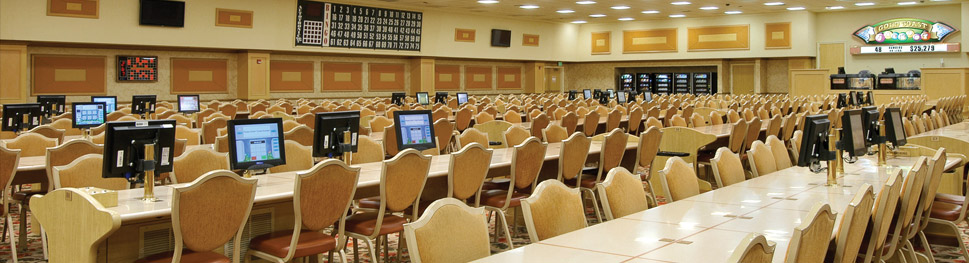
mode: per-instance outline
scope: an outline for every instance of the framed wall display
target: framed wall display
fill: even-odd
[[[186,58],[171,58],[171,91],[173,94],[218,93],[228,93],[228,59],[208,59]]]
[[[716,26],[688,28],[688,51],[725,50],[745,50],[749,49],[749,25],[732,25],[728,26]]]
[[[456,28],[455,31],[455,41],[460,42],[474,42],[475,40],[475,35],[476,31],[473,29],[464,29]]]
[[[791,22],[784,22],[782,23],[769,23],[765,24],[765,48],[770,49],[791,49]]]
[[[158,77],[158,56],[117,56],[117,79],[119,82],[130,81],[157,81]]]
[[[106,93],[107,79],[107,57],[103,56],[45,55],[37,54],[32,56],[31,70],[32,86],[31,95],[55,94],[78,95],[101,95]]]
[[[48,16],[63,16],[68,17],[91,18],[99,18],[99,0],[48,0],[47,13]]]
[[[270,91],[275,92],[314,92],[314,61],[294,61],[272,60],[270,63]]]
[[[677,52],[677,28],[666,28],[664,29],[636,30],[631,30],[623,31],[623,53],[667,52]]]
[[[522,43],[523,46],[539,46],[539,35],[529,34],[523,34]]]
[[[602,54],[610,54],[611,38],[611,32],[593,32],[591,36],[591,53],[595,55]]]
[[[297,15],[295,46],[337,47],[413,51],[420,51],[423,13],[418,12],[378,8],[313,1],[299,0],[297,4]]]
[[[254,18],[253,11],[243,10],[239,10],[216,8],[216,18],[215,25],[218,26],[228,27],[253,28],[253,20]]]

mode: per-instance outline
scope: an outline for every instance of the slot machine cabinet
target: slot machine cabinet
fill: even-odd
[[[673,82],[672,73],[655,73],[651,76],[653,76],[653,92],[651,93],[658,94],[670,94],[672,91],[672,86]]]
[[[675,73],[673,76],[673,81],[674,85],[673,92],[676,94],[689,94],[693,93],[691,79],[691,73]]]

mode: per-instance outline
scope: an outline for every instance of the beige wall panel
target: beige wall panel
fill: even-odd
[[[818,69],[828,69],[832,74],[837,72],[838,67],[845,67],[845,56],[846,52],[844,43],[819,43]],[[851,72],[857,72],[856,70]]]
[[[755,73],[756,69],[754,64],[731,64],[731,93],[736,94],[753,94],[756,83]]]

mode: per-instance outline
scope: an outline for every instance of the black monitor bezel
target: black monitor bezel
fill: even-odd
[[[149,114],[154,113],[157,102],[157,95],[132,95],[131,112],[133,114]],[[148,109],[141,109],[137,105],[142,104],[138,102],[145,102],[145,101],[149,102],[150,107],[149,105]]]
[[[15,118],[17,123],[22,124],[22,118],[16,118],[10,115],[19,111],[14,109],[24,108],[28,108],[29,114],[28,112],[29,119],[27,125],[27,130],[28,130],[41,125],[41,117],[43,113],[41,109],[42,106],[38,103],[21,103],[17,104],[2,104],[3,114],[0,118],[0,131],[7,131],[18,132],[23,128],[19,127],[15,128],[8,125],[12,123],[7,119]]]
[[[457,92],[456,95],[458,105],[462,105],[468,102],[469,98],[469,97],[468,93],[464,92]],[[462,94],[464,98],[464,102],[461,101],[461,100]]]
[[[411,110],[409,111],[394,111],[394,131],[397,139],[396,142],[398,150],[402,150],[410,148],[422,151],[428,149],[437,148],[437,140],[434,128],[434,121],[431,110]],[[404,145],[403,141],[401,140],[402,136],[400,121],[400,115],[423,115],[427,114],[430,128],[431,142],[422,144],[410,145]]]
[[[804,167],[810,166],[814,163],[822,161],[826,161],[826,156],[830,154],[828,144],[828,140],[829,128],[831,124],[827,115],[821,114],[805,116],[802,134],[801,144],[798,149],[799,151],[798,155],[797,166]],[[812,151],[808,154],[810,147],[817,145],[817,150]],[[816,131],[820,135],[813,135]]]
[[[626,91],[618,91],[615,96],[616,96],[616,100],[618,104],[624,104],[626,103],[627,93]]]
[[[117,110],[118,100],[117,101],[117,96],[91,96],[91,101],[89,102],[99,102],[94,100],[97,99],[101,99],[108,98],[113,100],[112,104],[113,108],[110,108],[110,111],[107,111],[108,107],[106,110],[108,114]],[[105,102],[106,106],[107,107],[107,103],[106,104]]]
[[[169,129],[171,134],[163,138],[156,138],[155,147],[155,157],[156,163],[154,167],[154,173],[158,174],[172,172],[174,156],[175,128],[177,124],[175,120],[139,120],[141,121],[107,122],[106,125],[104,139],[104,152],[102,165],[102,178],[126,178],[132,181],[132,178],[124,175],[118,176],[123,171],[115,172],[114,169],[118,168],[113,164],[119,159],[117,155],[119,149],[114,147],[115,127],[146,127],[163,128],[158,126],[171,125],[163,129]],[[163,151],[166,147],[168,151],[166,161],[159,160],[167,155]],[[125,165],[129,171],[136,169]],[[127,147],[121,151],[128,151]]]
[[[37,103],[41,105],[41,110],[43,114],[47,114],[52,115],[59,114],[65,112],[66,106],[66,95],[37,95]],[[52,104],[56,104],[58,109],[54,110],[47,107]]]
[[[316,113],[314,117],[315,119],[314,136],[312,146],[312,152],[314,157],[337,157],[332,154],[335,153],[341,153],[332,147],[335,147],[333,142],[338,142],[338,140],[323,140],[341,135],[335,135],[331,132],[326,138],[322,132],[322,131],[326,130],[328,121],[347,118],[352,118],[349,125],[351,134],[351,147],[350,152],[356,152],[358,148],[358,143],[360,120],[360,111],[343,111],[339,112],[328,112]],[[329,145],[327,148],[321,147],[323,141],[329,141]],[[343,137],[336,137],[335,138],[339,139]]]
[[[907,135],[904,126],[900,108],[886,108],[883,117],[885,124],[885,141],[892,143],[893,148],[894,147],[904,146],[907,142]],[[902,136],[898,136],[900,132]]]
[[[881,137],[880,132],[879,118],[881,114],[876,106],[867,106],[862,108],[861,109],[862,113],[863,127],[864,128],[866,145],[870,146],[873,145],[879,144],[884,142],[884,138]]]
[[[865,141],[865,123],[862,114],[862,110],[858,109],[853,110],[845,110],[842,116],[841,124],[842,124],[841,136],[839,146],[843,151],[848,152],[850,156],[863,156],[868,153],[867,145]],[[862,141],[860,146],[855,142],[854,134],[859,132],[862,133]],[[858,119],[858,123],[852,123],[851,117],[856,115]]]
[[[226,128],[227,130],[227,139],[229,151],[229,159],[230,168],[236,170],[244,170],[249,169],[255,166],[259,169],[263,169],[263,166],[278,166],[286,164],[285,139],[282,118],[266,118],[262,119],[238,119],[228,120]],[[253,124],[276,124],[280,143],[280,158],[262,161],[237,162],[237,153],[235,145],[235,130],[237,125],[251,125]]]
[[[430,98],[428,92],[417,92],[415,95],[416,101],[417,99],[418,104],[423,105],[429,105],[430,103]],[[423,95],[424,101],[421,101],[421,95]]]
[[[593,98],[593,94],[591,89],[583,89],[583,99],[588,99]]]
[[[405,97],[406,97],[406,93],[400,92],[395,92],[391,94],[391,103],[394,104],[399,105],[403,105]]]
[[[72,104],[72,128],[80,128],[80,129],[96,127],[101,125],[107,122],[106,117],[107,116],[106,103],[102,102],[76,102]],[[82,106],[85,105],[102,105],[104,110],[102,113],[103,114],[102,118],[103,122],[101,124],[93,125],[78,125],[77,119],[79,115],[77,111],[78,106]]]
[[[446,104],[447,102],[448,92],[436,92],[435,95],[435,103]]]
[[[194,95],[179,95],[177,96],[177,100],[178,112],[183,113],[192,114],[190,113],[195,113],[200,111],[201,107],[200,95],[196,94],[192,94]],[[181,101],[183,97],[195,97],[196,105],[196,110],[183,110],[182,103],[182,101]]]

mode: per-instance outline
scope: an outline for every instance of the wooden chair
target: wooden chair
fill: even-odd
[[[481,124],[492,121],[496,120],[495,119],[494,115],[488,112],[483,111],[476,114],[474,118],[476,125]]]
[[[658,172],[665,196],[668,202],[672,202],[684,199],[701,193],[701,191],[707,191],[712,188],[708,182],[700,180],[696,175],[692,166],[679,157],[672,157],[666,161],[666,167]]]
[[[544,141],[544,136],[542,130],[549,126],[551,122],[548,116],[543,113],[541,113],[531,119],[530,133],[531,135]]]
[[[742,119],[738,112],[735,110],[732,109],[727,112],[727,118],[728,122],[732,123],[736,123],[736,122],[741,120]]]
[[[49,124],[48,125],[56,130],[64,130],[64,136],[73,136],[82,135],[82,130],[78,129],[72,127],[72,119],[68,118],[63,119],[59,119]],[[69,114],[68,112],[64,114]]]
[[[769,148],[775,162],[775,170],[782,170],[793,166],[790,157],[789,153],[786,146],[783,141],[779,139],[774,135],[769,135],[767,138],[766,147]]]
[[[685,119],[682,117],[678,115],[675,115],[671,117],[670,126],[673,127],[688,127],[688,125]]]
[[[174,188],[172,193],[171,216],[175,242],[174,251],[152,255],[135,262],[197,262],[201,261],[212,262],[219,258],[222,263],[230,259],[220,253],[212,251],[224,247],[227,242],[232,241],[232,262],[240,262],[241,239],[252,208],[256,190],[256,180],[242,178],[231,171],[218,170],[207,173],[186,186]]]
[[[371,132],[385,132],[386,127],[388,127],[394,124],[393,120],[383,116],[376,116],[370,121],[369,126],[371,130]]]
[[[0,142],[0,146],[3,146],[9,149],[21,150],[20,155],[22,157],[43,156],[46,154],[47,148],[54,147],[58,145],[57,139],[51,138],[35,133],[26,133],[4,142]]]
[[[716,155],[712,158],[710,163],[718,188],[722,188],[746,180],[745,174],[742,162],[738,154],[734,153],[727,147],[722,147],[717,150]]]
[[[456,114],[455,119],[455,123],[457,130],[464,132],[463,131],[470,127],[470,124],[474,114],[472,109],[469,107],[464,107]]]
[[[559,108],[552,112],[553,118],[555,120],[562,120],[563,118],[569,111],[563,108]]]
[[[297,122],[294,120],[283,120],[283,131],[289,131],[297,127],[302,124]]]
[[[664,125],[668,127],[672,125],[671,120],[672,122],[672,117],[678,115],[678,111],[677,107],[673,106],[670,106],[666,111],[663,119],[664,123]]]
[[[720,125],[724,124],[723,116],[718,112],[716,111],[712,111],[710,114],[710,125]]]
[[[803,132],[801,131],[795,131],[791,139],[790,143],[790,147],[792,164],[796,164],[794,163],[797,162],[799,155],[799,148],[801,147],[802,137]]]
[[[383,162],[383,166],[381,171],[379,196],[374,198],[366,198],[360,201],[362,205],[365,201],[378,203],[376,211],[357,213],[346,218],[346,235],[356,240],[364,239],[368,246],[371,259],[375,261],[379,260],[378,246],[374,244],[375,239],[379,243],[381,235],[385,241],[387,234],[403,232],[403,225],[407,222],[406,218],[392,214],[405,211],[408,207],[412,208],[411,215],[415,217],[419,214],[419,200],[424,187],[430,166],[431,157],[424,155],[413,149],[407,149],[402,151],[393,158]],[[354,242],[354,254],[358,258],[357,249],[358,242]]]
[[[459,200],[467,200],[474,196],[473,207],[479,207],[482,188],[482,185],[487,176],[493,154],[493,150],[489,149],[478,143],[470,143],[459,151],[451,154],[449,162],[448,179],[448,188],[447,197],[456,198]]]
[[[452,139],[458,134],[454,128],[454,126],[449,120],[445,119],[440,119],[434,122],[434,128],[438,146],[438,150],[443,153],[450,152],[453,148]]]
[[[511,172],[509,177],[511,182],[508,189],[483,191],[481,195],[481,200],[486,209],[495,213],[498,220],[502,222],[502,226],[506,236],[509,247],[513,248],[511,232],[508,229],[508,224],[504,216],[505,211],[510,208],[514,208],[520,206],[522,199],[527,198],[534,188],[543,163],[547,145],[532,137],[521,144],[514,146],[512,153]]]
[[[776,136],[780,136],[781,127],[784,120],[783,119],[780,115],[775,115],[774,117],[770,118],[768,123],[768,127],[766,131],[766,135],[768,136],[772,135]]]
[[[216,137],[216,140],[214,144],[214,149],[218,152],[224,153],[228,153],[229,151],[229,146],[228,137],[224,135]]]
[[[663,123],[657,119],[653,117],[649,117],[645,122],[644,126],[647,128],[654,127],[660,129],[664,128]]]
[[[563,116],[560,122],[560,125],[565,128],[566,128],[568,134],[571,134],[575,132],[577,128],[578,122],[578,115],[574,112],[569,112]]]
[[[444,198],[431,203],[420,218],[415,221],[403,225],[404,239],[398,242],[406,241],[410,259],[413,263],[432,262],[468,262],[490,256],[491,252],[488,229],[488,224],[483,217],[485,208],[473,208],[454,198]]]
[[[832,258],[825,258],[825,262],[848,263],[852,263],[856,261],[866,230],[871,218],[872,210],[870,209],[874,204],[874,195],[872,186],[868,184],[863,184],[845,209],[842,220],[839,225],[835,234],[835,252]]]
[[[105,119],[107,122],[116,121],[122,117],[126,116],[127,114],[119,110],[118,111],[114,111],[110,113],[107,114]]]
[[[812,207],[806,218],[802,219],[802,223],[794,229],[793,235],[790,241],[785,260],[786,263],[805,262],[823,262],[830,242],[833,227],[835,223],[836,215],[831,209],[829,205],[819,203]]]
[[[236,106],[231,104],[224,104],[226,105],[221,105],[219,108],[220,113],[226,116],[230,119],[235,119],[238,110]]]
[[[922,245],[927,247],[929,243],[940,241],[958,241],[960,251],[965,259],[969,260],[969,251],[967,251],[965,245],[959,238],[962,232],[958,226],[965,221],[967,209],[969,205],[968,199],[963,195],[956,195],[937,193],[935,197],[931,199],[927,197],[922,199],[932,202],[923,212],[922,226],[920,227],[922,234],[919,239],[930,241],[927,243],[923,241]],[[946,155],[940,152],[944,151],[944,148],[940,148],[933,159],[933,174],[939,170],[944,170],[944,166]],[[933,189],[932,186],[923,189]],[[941,163],[942,168],[939,167]]]
[[[544,141],[548,143],[556,143],[564,141],[568,136],[567,130],[561,126],[556,124],[552,124],[542,130]]]
[[[299,115],[299,116],[295,118],[295,121],[312,129],[315,129],[315,121],[316,117],[315,114],[311,113],[307,113],[305,114]]]
[[[172,181],[177,184],[191,182],[211,171],[218,170],[226,170],[230,169],[229,161],[229,157],[227,153],[221,153],[205,147],[197,147],[182,154],[181,156],[174,158],[173,163]]]
[[[457,141],[459,146],[463,148],[472,143],[477,143],[483,145],[488,145],[489,141],[488,140],[488,135],[478,130],[473,128],[467,129],[457,137]]]
[[[494,142],[499,142],[499,145],[489,145],[490,148],[506,148],[512,146],[504,143],[504,132],[514,125],[505,121],[497,120],[485,123],[476,123],[474,126],[475,129],[487,134],[489,141]]]
[[[97,262],[98,249],[103,241],[120,228],[121,224],[121,218],[119,213],[105,208],[101,203],[79,189],[67,188],[55,190],[45,195],[36,195],[32,197],[30,202],[34,208],[32,213],[39,223],[43,225],[46,231],[47,243],[50,253],[48,258],[50,262],[83,262],[92,263]],[[10,242],[13,253],[14,262],[17,262],[16,243]],[[11,220],[8,214],[6,220],[9,225]],[[63,215],[73,215],[68,217]]]
[[[606,131],[611,131],[615,129],[619,128],[622,117],[624,114],[620,111],[615,109],[611,111],[610,111],[607,116],[606,127]]]
[[[224,118],[216,118],[205,122],[202,125],[202,143],[207,144],[213,144],[215,141],[215,139],[218,135],[218,129],[222,128],[226,128],[228,119]]]
[[[900,169],[892,173],[884,184],[875,198],[875,204],[872,210],[871,223],[870,230],[866,231],[865,239],[860,253],[859,258],[864,257],[864,262],[883,262],[894,253],[894,244],[897,241],[898,233],[893,225],[894,221],[894,215],[897,211],[901,195],[901,190],[906,184],[902,175],[903,171]]]
[[[48,138],[56,139],[58,144],[62,142],[65,134],[65,130],[56,129],[51,126],[47,125],[42,125],[34,128],[28,131],[28,133],[32,133],[41,135]]]
[[[219,118],[223,118],[227,120],[231,120],[231,118],[229,116],[225,115],[220,112],[216,112],[204,118],[203,123],[215,119]]]
[[[753,142],[759,139],[760,133],[762,127],[762,123],[760,119],[755,117],[751,120],[747,122],[747,131],[741,152],[742,158],[746,156],[746,152],[751,149],[748,147],[752,146]]]
[[[503,144],[507,146],[511,146],[520,144],[530,137],[531,137],[529,132],[520,126],[516,125],[507,129],[503,134],[504,139]]]
[[[617,128],[608,133],[603,136],[600,151],[598,163],[598,167],[594,168],[595,174],[588,174],[588,170],[584,171],[579,184],[579,189],[584,193],[592,200],[597,219],[601,222],[601,217],[599,211],[598,203],[595,196],[596,187],[610,170],[620,165],[625,151],[625,147],[628,141],[628,134]]]
[[[304,146],[312,147],[314,138],[314,131],[310,128],[305,125],[300,124],[300,125],[285,132],[284,135],[285,140],[294,141]]]
[[[506,111],[503,115],[503,120],[514,124],[517,123],[521,123],[522,121],[521,115],[517,112],[513,111]]]
[[[110,190],[122,190],[129,189],[129,182],[123,178],[102,178],[101,175],[103,160],[101,154],[87,154],[72,160],[69,164],[58,166],[52,168],[52,184],[54,189],[66,188],[67,187],[74,188],[95,187]]]
[[[628,167],[635,173],[639,174],[646,187],[647,195],[652,205],[656,205],[655,198],[652,192],[652,188],[649,181],[652,174],[650,173],[652,165],[658,153],[662,135],[660,128],[652,127],[648,127],[639,137],[639,143],[637,149],[636,161],[633,167]]]
[[[617,167],[610,170],[604,181],[596,186],[598,190],[606,220],[611,220],[648,209],[649,205],[647,194],[644,190],[643,185],[643,181],[637,176],[635,176],[626,169],[622,167]]]
[[[703,116],[697,113],[694,113],[690,118],[690,123],[693,127],[697,128],[699,127],[703,127],[707,126],[706,120],[705,120]]]
[[[278,262],[287,262],[295,258],[305,257],[321,254],[325,252],[337,252],[342,262],[347,262],[344,249],[346,243],[345,226],[345,221],[356,190],[360,172],[360,168],[351,168],[343,162],[335,159],[328,159],[316,165],[310,170],[297,173],[295,177],[293,196],[294,218],[294,225],[292,230],[284,230],[256,237],[249,242],[249,248],[244,261],[249,262],[251,256]],[[323,230],[332,226],[334,231],[329,234],[324,233]]]
[[[726,262],[749,263],[771,263],[773,259],[776,246],[776,243],[767,241],[765,237],[762,235],[754,233],[750,233],[740,242]]]
[[[197,145],[201,144],[201,138],[198,131],[196,131],[186,126],[180,125],[176,125],[175,130],[175,139],[185,139],[188,145]]]
[[[384,160],[384,151],[383,147],[380,143],[373,139],[369,136],[359,136],[358,141],[357,152],[352,153],[350,164],[358,164],[375,162],[379,162]]]
[[[9,235],[10,241],[10,246],[13,262],[18,262],[17,250],[17,244],[12,225],[13,221],[9,210],[8,197],[10,194],[12,181],[16,173],[19,162],[21,150],[13,150],[0,146],[0,182],[3,188],[0,191],[0,214],[4,217],[3,221],[5,233],[0,233],[0,236]],[[22,222],[20,227],[25,228]],[[58,257],[58,259],[63,259],[63,257]],[[89,262],[94,262],[92,258]],[[26,221],[21,219],[21,222]],[[89,255],[96,255],[92,253]],[[33,214],[36,216],[36,212]],[[60,218],[65,218],[61,216]]]
[[[270,172],[274,173],[278,173],[292,171],[301,171],[309,169],[313,167],[312,147],[304,146],[295,141],[285,140],[285,151],[284,155],[286,160],[286,164],[270,168]]]
[[[581,189],[581,177],[585,162],[588,157],[588,152],[590,151],[591,139],[580,132],[576,132],[562,142],[559,154],[557,180],[562,181],[567,184],[571,184],[575,189]]]
[[[570,188],[556,180],[546,180],[539,184],[531,196],[523,200],[521,204],[529,237],[532,243],[536,243],[540,241],[583,228],[588,226],[583,208],[582,201],[578,189]]]
[[[586,136],[590,137],[596,135],[599,124],[600,118],[600,114],[594,111],[588,113],[585,117],[583,121],[583,131]]]
[[[662,136],[660,143],[659,151],[682,153],[688,154],[680,158],[686,162],[693,164],[694,170],[697,170],[698,157],[697,159],[699,149],[715,141],[717,136],[711,134],[707,134],[693,129],[682,127],[661,128]],[[658,155],[654,163],[664,164],[670,156]],[[652,165],[650,174],[655,174],[664,166],[656,165]],[[650,185],[657,185],[658,182],[653,181]]]

